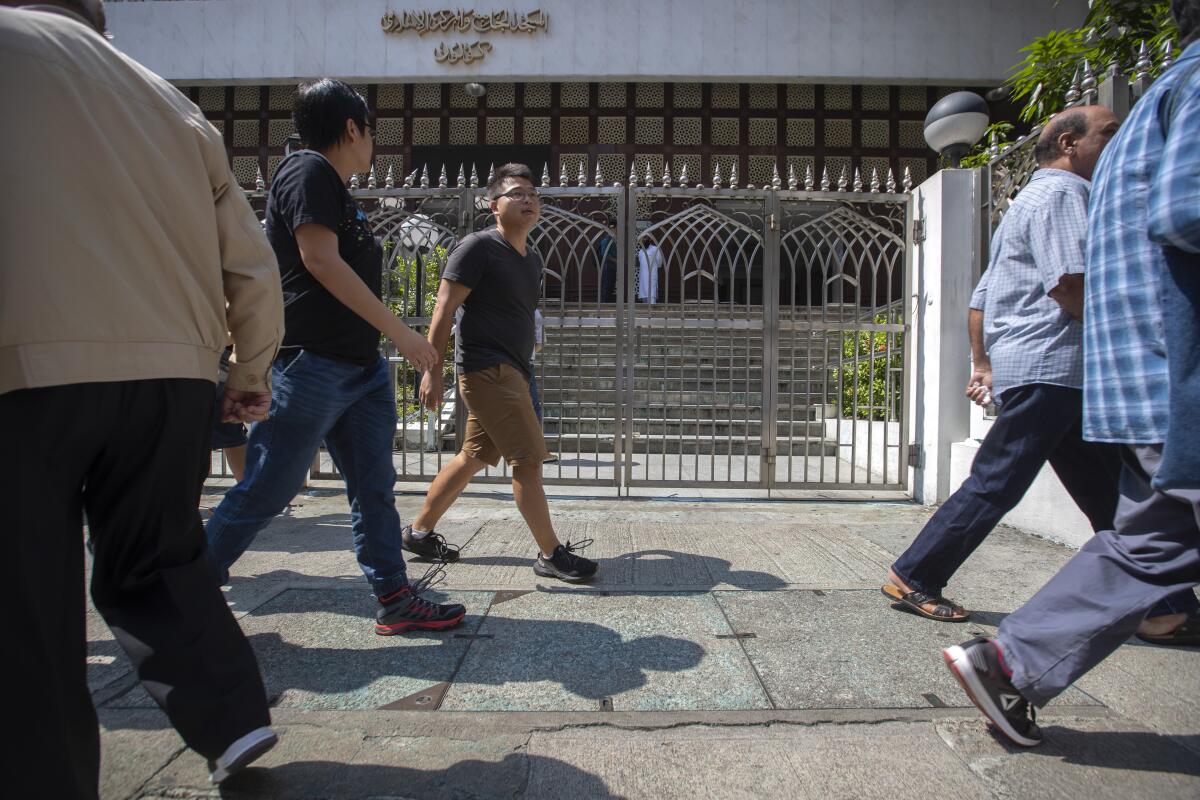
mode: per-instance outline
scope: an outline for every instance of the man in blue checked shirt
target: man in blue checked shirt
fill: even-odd
[[[1112,526],[1120,464],[1117,448],[1083,441],[1081,428],[1083,363],[1082,349],[1083,277],[1089,182],[1099,155],[1117,130],[1119,122],[1108,108],[1088,105],[1060,113],[1045,126],[1034,151],[1039,166],[1004,217],[994,236],[991,262],[971,300],[969,327],[975,365],[966,395],[983,406],[990,395],[998,401],[1000,414],[978,450],[969,477],[932,517],[915,540],[892,567],[882,593],[897,607],[937,621],[961,622],[969,613],[941,595],[950,579],[1008,511],[1015,507],[1048,461],[1096,531]]]
[[[1200,473],[1192,462],[1200,443],[1194,414],[1200,406],[1196,366],[1200,341],[1200,28],[1200,0],[1172,0],[1184,53],[1138,102],[1098,164],[1090,203],[1085,314],[1084,437],[1122,445],[1120,492],[1114,530],[1101,531],[1027,604],[1003,620],[996,639],[978,638],[943,651],[944,659],[979,709],[1013,742],[1029,747],[1042,741],[1031,704],[1041,707],[1121,645],[1140,626],[1150,607],[1200,583]],[[1157,635],[1141,635],[1157,643],[1196,644],[1200,638],[1200,621],[1183,613],[1164,619]]]

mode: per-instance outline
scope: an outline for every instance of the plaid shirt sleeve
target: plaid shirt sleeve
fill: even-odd
[[[1061,190],[1054,192],[1038,212],[1040,218],[1054,221],[1049,224],[1034,225],[1030,226],[1030,249],[1044,289],[1048,293],[1057,287],[1062,276],[1066,274],[1082,274],[1084,270],[1088,210],[1086,196],[1081,192]]]
[[[1167,127],[1167,135],[1159,167],[1150,184],[1148,195],[1148,233],[1151,240],[1162,245],[1175,247],[1193,253],[1200,253],[1200,139],[1196,136],[1200,128],[1200,70],[1192,69],[1186,84],[1173,88],[1179,95],[1172,119],[1162,121]]]

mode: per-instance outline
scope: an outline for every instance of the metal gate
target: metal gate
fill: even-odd
[[[534,363],[544,409],[543,430],[555,460],[544,465],[545,482],[571,485],[778,488],[907,489],[907,377],[912,211],[909,193],[857,185],[801,189],[794,175],[786,191],[777,180],[772,188],[714,188],[675,186],[668,170],[661,185],[589,186],[585,174],[572,187],[564,173],[554,187],[545,173],[541,182],[542,218],[529,239],[545,261],[542,310],[546,344]],[[414,172],[401,187],[350,186],[386,247],[385,299],[410,327],[426,333],[447,254],[464,235],[495,224],[477,180],[434,186]],[[394,461],[400,481],[429,481],[460,445],[466,412],[451,389],[440,416],[418,409],[419,375],[384,342],[396,379],[398,419]],[[327,455],[321,454],[313,477],[338,477]],[[506,467],[483,472],[480,481],[508,481]]]

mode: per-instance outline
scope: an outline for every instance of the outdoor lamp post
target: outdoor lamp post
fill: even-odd
[[[948,157],[952,166],[957,168],[969,149],[982,137],[989,123],[988,107],[984,99],[975,93],[963,91],[950,94],[940,100],[929,110],[924,123],[924,137],[933,150]]]

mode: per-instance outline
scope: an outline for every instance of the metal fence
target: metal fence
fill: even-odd
[[[546,483],[617,487],[649,486],[906,489],[907,478],[906,362],[912,213],[907,177],[900,193],[892,176],[841,176],[834,190],[826,174],[818,191],[811,174],[757,189],[715,175],[713,188],[696,185],[668,170],[658,183],[631,177],[629,186],[590,186],[586,175],[541,178],[542,215],[529,240],[545,261],[542,302],[546,345],[534,362],[544,408],[543,432],[555,460],[543,465]],[[456,187],[414,171],[399,187],[390,174],[380,187],[374,175],[350,185],[386,248],[385,299],[410,327],[425,333],[430,325],[437,282],[449,251],[463,236],[494,224],[478,179],[459,174]],[[385,344],[397,385],[396,469],[401,481],[429,481],[458,448],[466,413],[452,389],[440,416],[419,410],[416,398],[419,376]],[[338,477],[323,451],[312,471],[315,478]],[[482,481],[508,481],[504,465],[481,474]],[[264,185],[251,196],[261,208]]]

